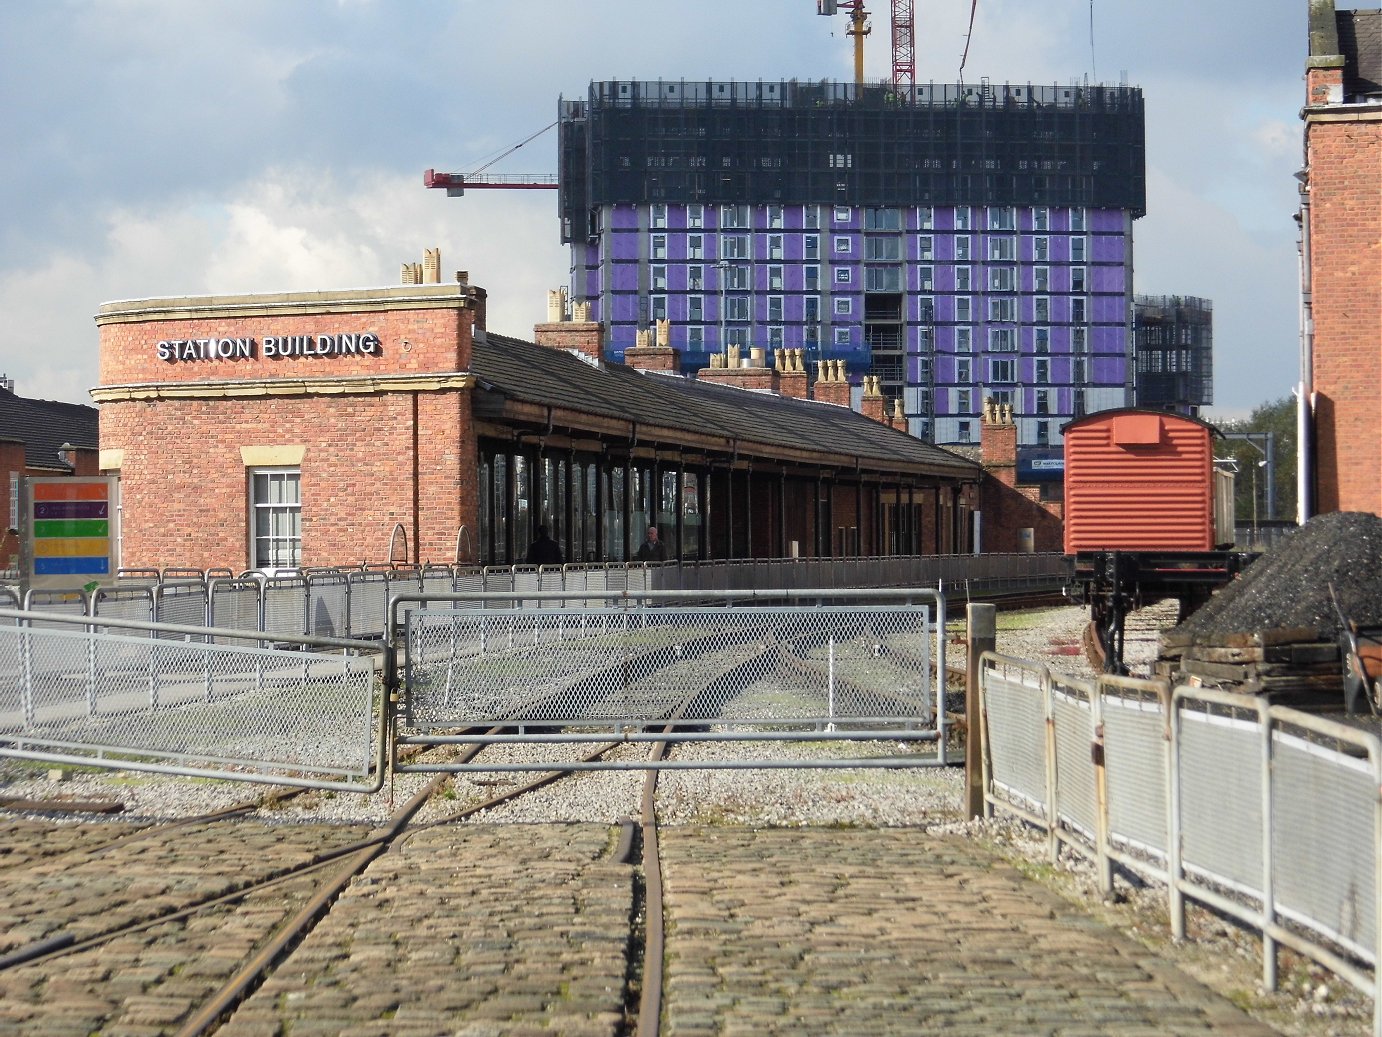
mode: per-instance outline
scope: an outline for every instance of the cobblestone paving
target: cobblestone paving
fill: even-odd
[[[603,825],[478,825],[432,828],[409,838],[403,847],[376,861],[293,956],[292,962],[243,1005],[219,1033],[224,1037],[258,1037],[277,1033],[391,1037],[443,1035],[490,1037],[530,1034],[612,1037],[622,1029],[635,870],[609,859],[617,832]]]
[[[943,1034],[952,1037],[1005,1034],[1071,1037],[1203,1034],[1266,1035],[1274,1032],[1127,937],[1094,921],[966,839],[904,830],[756,830],[720,828],[673,828],[662,835],[668,906],[666,1035]]]

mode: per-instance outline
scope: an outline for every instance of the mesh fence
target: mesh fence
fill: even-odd
[[[367,778],[377,757],[378,702],[372,660],[355,655],[278,651],[109,633],[0,625],[0,755],[69,760],[111,767],[150,765],[222,777],[357,784]]]
[[[529,724],[614,729],[675,719],[741,730],[825,730],[833,725],[912,732],[935,724],[931,611],[924,607],[741,608],[415,610],[407,622],[406,725],[420,731],[506,724]]]

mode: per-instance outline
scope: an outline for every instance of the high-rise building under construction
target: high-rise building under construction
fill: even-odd
[[[584,100],[563,99],[560,106],[560,207],[563,241],[571,245],[571,296],[606,326],[606,353],[616,359],[663,320],[683,371],[699,370],[730,346],[803,349],[808,361],[842,359],[856,385],[866,373],[879,376],[885,395],[901,398],[912,434],[941,443],[976,442],[984,397],[1013,405],[1023,445],[1057,444],[1061,423],[1082,413],[1132,403],[1132,221],[1145,212],[1144,119],[1141,90],[1124,86],[859,85],[828,82],[594,82]]]

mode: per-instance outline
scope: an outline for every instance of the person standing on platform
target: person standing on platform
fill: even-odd
[[[666,548],[659,538],[657,526],[650,526],[647,531],[645,540],[640,546],[636,555],[636,560],[644,562],[661,562],[666,561]]]
[[[526,564],[542,566],[558,566],[563,564],[563,557],[560,547],[548,534],[548,528],[544,525],[540,525],[537,530],[537,537],[529,547],[525,560]]]

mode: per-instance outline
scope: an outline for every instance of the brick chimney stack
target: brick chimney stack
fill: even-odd
[[[720,384],[736,385],[741,388],[772,391],[776,389],[775,380],[776,372],[764,366],[764,351],[759,348],[752,349],[747,357],[742,356],[742,347],[729,345],[725,354],[710,354],[711,366],[698,372],[697,379]]]
[[[601,323],[589,320],[589,302],[578,300],[571,303],[571,319],[566,319],[566,292],[562,289],[548,293],[548,321],[534,326],[534,344],[561,350],[575,350],[597,361],[603,361],[603,327]]]
[[[1015,487],[1017,479],[1017,428],[1014,420],[1012,404],[999,404],[990,397],[985,397],[981,425],[981,462],[985,471],[1008,487]]]
[[[776,389],[782,396],[806,400],[809,394],[808,376],[803,364],[801,349],[777,349],[774,356]]]
[[[642,328],[636,332],[636,347],[625,350],[625,363],[629,366],[641,370],[667,372],[675,373],[678,369],[678,358],[676,350],[670,346],[670,320],[658,320],[656,327],[656,344],[651,343],[652,333]]]
[[[861,402],[861,414],[877,422],[884,424],[891,424],[886,412],[887,401],[881,391],[881,380],[878,376],[866,375],[864,379],[863,396]]]
[[[817,377],[813,389],[813,397],[816,401],[846,407],[850,407],[850,386],[846,376],[846,363],[840,360],[825,360],[817,362]]]

